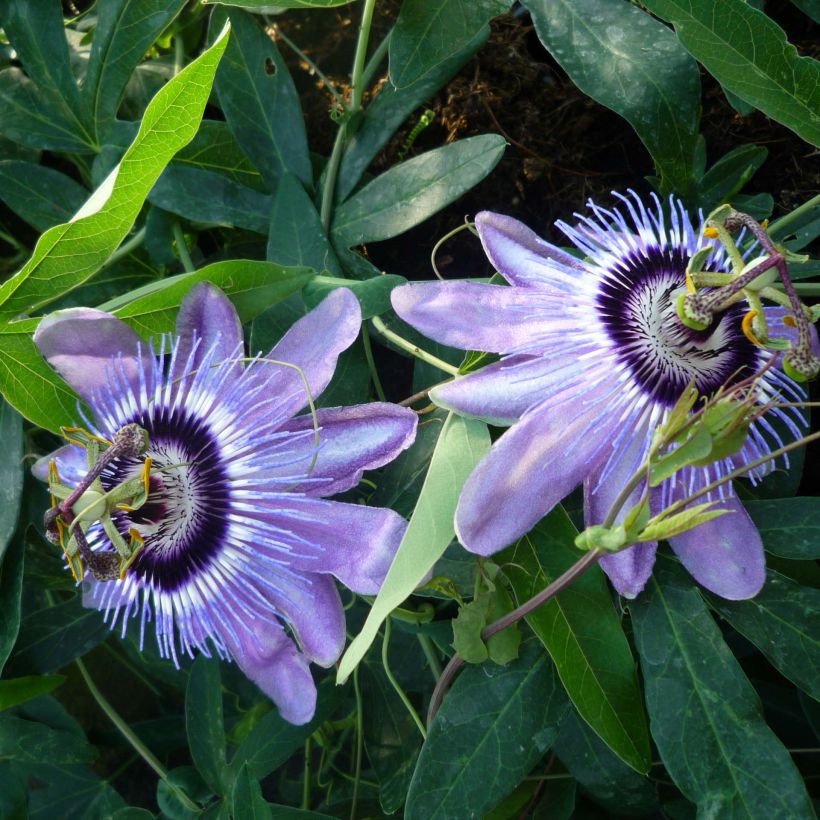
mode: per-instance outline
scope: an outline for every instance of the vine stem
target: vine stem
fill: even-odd
[[[371,320],[373,328],[382,336],[395,344],[399,348],[424,361],[453,376],[459,375],[458,368],[448,363],[408,341],[403,337],[388,328],[380,317],[374,316]]]
[[[351,118],[360,111],[364,88],[363,77],[368,41],[376,0],[364,0],[362,15],[351,74],[351,91],[350,102],[345,111],[337,132],[328,164],[322,194],[320,213],[321,222],[325,231],[329,231],[337,178],[343,152],[347,138],[347,125]]]
[[[195,270],[193,262],[187,247],[182,228],[179,222],[174,222],[173,227],[173,233],[178,255],[185,271],[190,273]]]
[[[90,693],[104,713],[133,748],[175,794],[180,801],[187,809],[199,813],[202,809],[178,786],[171,781],[168,772],[160,762],[135,733],[128,724],[119,714],[101,692],[96,685],[82,660],[77,658],[75,663]]]
[[[810,210],[820,203],[820,193],[813,197],[789,213],[771,223],[768,230],[769,234],[777,235],[782,234],[790,223]]]
[[[363,746],[363,706],[360,685],[358,676],[359,670],[358,666],[354,671],[353,678],[355,698],[356,700],[356,724],[355,771],[350,816],[350,820],[355,820],[361,775]]]
[[[388,652],[391,628],[390,618],[388,617],[385,622],[384,633],[381,656],[383,667],[388,680],[399,697],[422,735],[423,740],[426,740],[426,731],[424,726],[415,709],[410,702],[406,694],[396,679],[390,667]]]

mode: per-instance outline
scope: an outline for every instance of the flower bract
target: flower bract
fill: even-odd
[[[675,199],[665,213],[657,198],[649,209],[632,193],[618,197],[623,205],[610,210],[592,204],[576,225],[556,223],[582,254],[577,257],[545,241],[515,219],[491,212],[478,213],[475,223],[487,256],[510,286],[463,281],[409,284],[393,290],[393,306],[400,317],[433,339],[455,347],[501,354],[500,361],[434,389],[430,396],[441,406],[500,425],[511,425],[467,479],[456,510],[456,531],[465,548],[482,555],[492,554],[519,538],[576,486],[583,484],[586,524],[600,524],[625,483],[646,457],[652,435],[690,382],[703,397],[763,369],[776,353],[755,345],[742,331],[743,305],[734,303],[702,331],[684,326],[676,312],[676,298],[685,291],[686,262],[701,248],[711,244]],[[766,578],[760,534],[729,486],[713,494],[730,513],[669,539],[676,554],[699,583],[729,600],[755,596]],[[794,410],[773,409],[752,424],[741,450],[703,467],[685,467],[652,491],[651,504],[655,512],[781,446],[783,437],[798,436],[802,417]],[[652,570],[657,543],[648,541],[602,558],[601,563],[620,593],[632,598],[642,590]],[[756,383],[757,401],[802,401],[805,393],[777,367],[769,367]],[[794,340],[795,334],[781,307],[765,308],[770,334]],[[724,248],[718,244],[705,260],[705,269],[718,272],[731,270]],[[772,468],[771,461],[749,473],[754,482]],[[642,488],[638,488],[623,510],[638,502]]]
[[[231,302],[214,286],[201,282],[188,293],[178,313],[175,337],[147,344],[119,319],[98,310],[77,308],[57,312],[43,319],[34,337],[40,351],[92,409],[86,423],[94,434],[107,439],[126,424],[137,423],[148,433],[151,464],[148,499],[137,511],[117,510],[112,518],[123,537],[135,529],[144,544],[122,580],[104,582],[85,578],[84,603],[103,610],[112,625],[138,620],[141,642],[151,620],[161,653],[177,661],[180,652],[190,655],[196,650],[234,658],[243,672],[271,697],[286,720],[302,724],[313,716],[317,694],[308,663],[330,666],[339,658],[345,640],[345,619],[334,576],[356,593],[376,594],[405,530],[405,520],[391,510],[324,499],[356,486],[363,471],[384,465],[415,440],[416,414],[387,402],[303,412],[330,382],[339,354],[356,339],[362,318],[357,300],[348,289],[338,289],[294,325],[267,355],[244,360],[241,324]],[[87,469],[83,448],[69,444],[35,464],[34,473],[43,479],[53,458],[61,481],[76,486]],[[113,487],[141,473],[143,458],[118,458],[101,475],[103,487]],[[113,549],[100,525],[88,529],[88,544],[99,552]]]

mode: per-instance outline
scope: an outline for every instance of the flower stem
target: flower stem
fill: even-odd
[[[399,697],[419,730],[424,740],[426,740],[426,731],[415,709],[410,702],[406,694],[394,676],[389,664],[388,653],[391,625],[389,616],[385,622],[384,636],[382,644],[382,650],[381,654],[382,664],[386,675],[390,683]]]
[[[334,85],[313,60],[292,41],[276,23],[270,23],[271,27],[275,33],[276,37],[280,39],[309,67],[310,71],[316,74],[329,92],[340,106],[344,107],[344,101]]]
[[[171,781],[168,772],[103,695],[97,687],[82,660],[78,658],[75,663],[89,691],[99,706],[106,715],[132,747],[165,783],[187,809],[199,813],[202,809],[178,786]]]
[[[424,653],[434,680],[437,682],[442,673],[442,667],[435,649],[430,638],[420,633],[417,636],[419,643]]]
[[[311,738],[310,736],[305,740],[304,749],[303,791],[300,809],[308,812],[310,805],[310,792],[311,770],[310,762],[311,754]]]
[[[813,197],[789,213],[771,223],[768,229],[769,234],[773,239],[778,235],[785,235],[785,230],[791,222],[800,217],[808,211],[812,209],[820,203],[820,194]]]
[[[375,0],[364,0],[362,15],[351,74],[351,97],[339,126],[328,163],[323,187],[320,214],[321,222],[326,232],[329,230],[338,173],[347,136],[347,125],[351,118],[360,111],[363,94],[363,74],[369,36],[375,4]]]
[[[193,272],[195,268],[187,246],[181,226],[179,222],[174,222],[173,227],[173,232],[178,255],[185,271],[188,272]]]
[[[384,402],[386,398],[375,363],[368,329],[365,324],[362,324],[361,331],[363,345],[366,359],[373,383],[378,400]]]
[[[129,254],[143,243],[146,233],[145,227],[143,227],[130,239],[125,242],[113,252],[103,265],[101,269],[108,267]]]
[[[354,671],[353,678],[355,698],[356,700],[356,740],[355,769],[351,807],[350,814],[350,820],[355,820],[361,774],[363,743],[363,708],[361,692],[358,675],[359,671],[359,666]]]
[[[401,349],[409,353],[413,356],[432,365],[445,372],[453,376],[459,375],[458,368],[423,350],[388,328],[380,317],[374,316],[371,320],[372,326],[378,333]]]
[[[362,87],[368,87],[371,83],[375,74],[379,67],[387,52],[393,29],[391,29],[373,52],[362,73],[361,82]]]

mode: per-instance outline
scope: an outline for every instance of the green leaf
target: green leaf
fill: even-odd
[[[410,115],[450,80],[487,40],[488,32],[485,26],[471,41],[409,85],[398,89],[389,82],[384,84],[366,108],[355,132],[349,139],[340,164],[336,188],[336,202],[344,201],[356,186],[370,163]]]
[[[336,210],[332,230],[333,244],[347,248],[370,241],[387,239],[405,232],[454,201],[489,174],[501,158],[506,144],[503,138],[497,135],[489,134],[464,139],[430,151],[394,166],[376,178],[355,194]]]
[[[29,676],[0,680],[0,711],[7,709],[52,691],[66,680],[64,675],[44,675],[42,676]]]
[[[286,66],[274,43],[252,16],[238,9],[227,11],[216,9],[211,21],[211,31],[218,30],[227,15],[234,30],[222,64],[217,74],[215,84],[216,93],[230,130],[244,151],[261,173],[271,191],[275,191],[279,178],[287,171],[293,174],[308,188],[312,183],[312,171],[299,98]]]
[[[647,0],[644,4],[652,13],[673,24],[680,42],[725,88],[792,130],[814,145],[820,144],[820,63],[812,58],[798,56],[795,47],[788,43],[784,32],[771,18],[741,0],[722,0],[719,15],[712,0]]]
[[[60,426],[72,424],[77,415],[77,396],[57,375],[55,371],[48,365],[32,341],[32,335],[38,320],[0,324],[0,390],[8,403],[18,410],[24,417],[41,427],[59,433]]]
[[[708,521],[732,512],[723,508],[711,509],[717,502],[712,501],[696,505],[686,509],[681,512],[666,516],[658,521],[651,520],[640,532],[639,541],[654,541],[667,539],[691,530]]]
[[[23,435],[22,420],[19,414],[0,398],[0,441],[3,445],[3,459],[0,463],[0,563],[15,530],[20,509],[23,483]]]
[[[3,614],[0,624],[0,674],[17,639],[20,625],[21,598],[25,549],[25,541],[23,537],[18,537],[12,543],[0,565],[0,610]]]
[[[481,632],[487,624],[487,618],[491,601],[487,593],[460,608],[457,617],[452,621],[453,637],[453,647],[458,655],[467,663],[478,664],[488,659],[489,655],[487,647],[481,637]]]
[[[664,454],[656,457],[650,465],[649,478],[649,487],[656,487],[683,467],[694,462],[708,457],[712,451],[713,443],[711,434],[705,426],[701,425],[689,432],[685,440]]]
[[[561,722],[559,735],[553,747],[556,754],[588,794],[597,802],[614,814],[644,817],[651,816],[658,803],[656,789],[652,781],[637,773],[610,750],[575,710],[570,710]]]
[[[97,7],[97,22],[81,94],[91,114],[97,136],[102,138],[115,117],[127,83],[133,71],[162,31],[181,10],[186,0],[108,0]]]
[[[162,174],[148,196],[151,203],[194,222],[230,227],[241,228],[265,235],[268,231],[269,214],[271,207],[271,197],[217,173],[197,168],[178,166],[171,164]]]
[[[228,6],[245,8],[251,11],[256,10],[260,13],[267,13],[271,7],[282,9],[293,8],[299,9],[308,8],[330,8],[345,5],[353,0],[276,0],[275,4],[267,0],[202,0],[205,5],[217,4]]]
[[[693,167],[700,114],[700,84],[697,66],[668,28],[634,5],[622,1],[602,3],[598,0],[523,0],[523,5],[530,11],[540,40],[580,89],[597,101],[624,117],[632,126],[651,155],[665,187],[685,195],[693,182]]]
[[[78,820],[108,820],[120,809],[125,807],[124,800],[109,783],[84,766],[76,765],[59,766],[49,765],[27,766],[29,774],[44,786],[30,791],[28,820],[52,820],[56,817]]]
[[[70,662],[84,655],[104,640],[110,632],[110,626],[103,621],[103,614],[96,610],[84,609],[78,597],[51,607],[37,610],[25,616],[20,626],[20,633],[11,662],[11,668],[15,674],[38,673],[43,674],[56,672]]]
[[[161,280],[123,298],[130,298],[137,294],[142,294],[121,307],[116,307],[122,300],[118,299],[103,305],[100,309],[112,311],[145,338],[173,330],[179,305],[193,285],[201,281],[208,281],[223,289],[231,299],[243,323],[251,320],[262,311],[303,287],[313,277],[313,272],[305,268],[289,268],[271,263],[251,260],[228,260],[208,265],[197,271]]]
[[[752,599],[744,601],[726,601],[710,594],[705,595],[709,604],[740,633],[761,650],[771,663],[789,680],[816,699],[820,701],[820,590],[801,585],[778,573],[768,570],[766,583],[761,591]]]
[[[559,724],[567,705],[549,659],[536,640],[523,642],[520,659],[506,666],[487,664],[464,669],[450,689],[432,723],[411,783],[405,813],[406,820],[446,820],[457,817],[479,817],[513,789],[554,742]]]
[[[454,515],[456,503],[462,486],[478,462],[489,449],[490,441],[486,424],[450,413],[439,436],[421,493],[407,529],[380,590],[360,632],[349,646],[338,667],[337,682],[343,683],[362,659],[376,637],[379,628],[389,613],[409,596],[440,557],[454,536]]]
[[[697,186],[697,205],[708,213],[722,203],[732,201],[735,196],[746,184],[767,158],[768,151],[764,146],[744,145],[731,150],[718,160],[701,179]]]
[[[396,692],[387,679],[381,664],[374,661],[365,663],[362,668],[362,688],[364,700],[363,721],[363,736],[368,759],[376,773],[379,783],[379,801],[385,814],[392,814],[403,806],[421,747],[422,738],[412,718]]]
[[[188,66],[159,91],[147,108],[138,135],[119,164],[70,222],[52,228],[40,237],[30,261],[19,272],[0,287],[0,312],[7,317],[35,310],[85,281],[107,260],[131,228],[149,191],[175,152],[193,138],[207,101],[214,73],[227,43],[227,29],[216,43]]]
[[[394,274],[383,274],[383,275],[360,281],[320,275],[313,278],[303,291],[303,298],[307,307],[312,308],[319,304],[330,292],[339,287],[344,287],[350,289],[359,301],[362,312],[362,319],[366,320],[384,313],[391,309],[390,294],[394,287],[408,283],[404,277]]]
[[[728,648],[695,587],[680,567],[668,559],[657,562],[645,594],[630,606],[637,648],[639,653],[653,738],[672,780],[703,816],[765,818],[814,816],[802,779],[785,748],[764,721],[758,696]]]
[[[55,729],[37,722],[10,715],[0,714],[0,758],[10,758],[25,763],[40,763],[46,759],[52,764],[71,764],[93,760],[96,755],[94,748],[90,746],[84,737],[73,732]]]
[[[491,19],[508,11],[512,0],[412,0],[404,0],[389,43],[390,79],[393,85],[400,89],[415,82],[437,68],[479,36],[487,36],[489,29],[488,24]]]
[[[651,761],[648,730],[632,654],[615,610],[605,578],[599,567],[593,566],[555,597],[529,615],[526,620],[552,656],[559,676],[576,709],[610,748],[626,763],[637,771],[647,772]],[[527,601],[585,555],[573,546],[576,530],[562,508],[557,507],[534,528],[498,558],[520,603]]]
[[[759,530],[765,549],[769,552],[785,558],[799,560],[812,560],[820,558],[820,501],[814,496],[765,500],[747,500],[742,503]]]
[[[806,15],[812,19],[815,23],[820,24],[820,0],[792,0],[792,3],[796,6]]]
[[[219,661],[199,655],[191,666],[185,700],[186,728],[191,756],[195,766],[205,782],[218,794],[224,794],[229,790],[231,781],[226,760],[221,683]]]
[[[264,798],[258,781],[250,777],[247,766],[243,766],[236,778],[231,795],[233,817],[245,820],[269,820],[271,816],[271,807]]]
[[[262,717],[239,746],[230,761],[230,771],[235,778],[245,766],[250,777],[258,780],[263,778],[284,763],[331,715],[338,702],[340,692],[329,681],[318,688],[317,707],[315,716],[307,725],[295,726],[285,721],[275,710]]]
[[[0,197],[12,211],[38,230],[43,231],[57,224],[68,221],[88,197],[88,191],[68,176],[48,167],[19,160],[0,161]]]
[[[318,271],[327,270],[336,275],[342,275],[342,269],[328,239],[315,206],[297,178],[286,172],[279,182],[270,212],[266,258],[270,261],[288,265],[305,265]]]

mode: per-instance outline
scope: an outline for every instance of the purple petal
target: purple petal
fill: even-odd
[[[273,539],[289,549],[284,553],[274,545],[267,547],[271,557],[299,571],[333,575],[352,591],[362,594],[375,594],[381,585],[406,528],[406,521],[392,510],[311,498],[281,495],[276,500],[275,505],[265,517],[275,527]],[[267,549],[263,541],[259,549]]]
[[[319,409],[316,414],[319,428],[319,451],[310,473],[310,483],[293,488],[312,496],[328,496],[350,489],[358,484],[364,470],[376,469],[386,464],[411,445],[415,439],[417,416],[413,411],[394,404],[375,402],[371,404],[340,408]],[[315,452],[314,435],[302,435],[293,440],[293,461],[275,472],[287,480],[298,470],[308,471]],[[313,431],[313,417],[305,414],[285,423],[278,431]],[[266,470],[257,477],[263,479],[279,477]]]
[[[738,499],[732,496],[720,502],[719,507],[730,510],[729,514],[710,520],[683,534],[669,539],[672,548],[688,571],[698,583],[727,600],[743,600],[753,597],[759,592],[765,581],[765,561],[761,537],[756,527]]]
[[[521,222],[507,216],[483,210],[476,216],[475,223],[486,254],[495,267],[511,284],[526,287],[554,288],[565,291],[573,278],[573,271],[582,272],[586,270],[582,261],[546,242]]]
[[[476,349],[488,352],[505,353],[543,335],[543,316],[534,300],[532,290],[462,281],[448,281],[410,284],[397,287],[391,293],[392,305],[399,316],[415,328],[434,340],[463,349]]]
[[[622,489],[643,460],[649,439],[647,430],[643,428],[635,431],[625,448],[612,465],[602,463],[587,476],[584,482],[584,502],[585,522],[587,526],[603,523]],[[600,566],[608,576],[619,594],[630,599],[635,598],[643,589],[652,572],[658,541],[640,543],[619,552],[603,556],[600,560]],[[615,523],[621,523],[631,508],[639,502],[644,490],[644,486],[638,486],[630,495],[615,518]],[[600,480],[605,471],[606,479]]]
[[[309,669],[309,663],[279,625],[259,619],[254,621],[236,624],[235,631],[239,639],[239,644],[226,636],[226,642],[239,667],[276,705],[285,720],[296,725],[308,723],[314,715],[316,702],[316,688]]]
[[[338,591],[332,578],[312,573],[306,573],[287,582],[277,579],[274,585],[280,589],[274,592],[273,586],[264,588],[263,593],[291,626],[301,650],[309,659],[324,667],[330,667],[341,655],[345,639],[345,618]]]
[[[458,537],[466,549],[481,555],[490,555],[510,544],[528,531],[565,496],[593,469],[617,422],[616,414],[609,412],[606,404],[587,408],[579,407],[574,417],[568,419],[566,409],[555,411],[546,403],[526,415],[500,438],[468,478],[457,506],[455,520]]]
[[[283,362],[300,367],[308,383],[313,400],[327,387],[333,375],[339,354],[354,342],[359,332],[361,321],[359,302],[348,288],[338,288],[332,292],[315,308],[295,323],[265,358]],[[295,368],[262,362],[254,365],[254,370],[265,380],[272,395],[277,395],[277,409],[289,418],[308,405],[308,399],[303,378]]]
[[[140,341],[136,333],[120,320],[105,312],[87,308],[71,308],[53,313],[43,319],[34,334],[34,341],[42,354],[68,384],[85,400],[92,403],[95,392],[103,388],[107,389],[114,374],[123,375],[136,395],[139,391],[139,374],[150,369],[152,360],[148,346]]]
[[[501,361],[489,365],[476,372],[437,387],[430,392],[430,397],[435,403],[464,415],[475,417],[496,425],[510,425],[567,379],[567,367],[578,370],[577,356],[554,356],[549,358],[517,356],[510,356]]]
[[[782,320],[788,316],[793,316],[793,312],[783,307],[777,306],[766,306],[764,310],[768,334],[774,337],[784,337],[791,341],[792,345],[796,345],[798,338],[798,331],[796,327],[786,325]],[[811,324],[810,327],[811,345],[812,353],[816,356],[820,356],[820,343],[815,325]]]
[[[68,486],[76,486],[86,474],[88,470],[85,450],[81,447],[74,445],[66,445],[37,460],[31,469],[32,475],[42,481],[47,481],[49,464],[51,460],[55,461],[60,481]]]
[[[171,381],[199,367],[205,354],[213,347],[217,348],[211,361],[215,364],[242,354],[237,352],[243,345],[242,327],[237,314],[232,304],[220,289],[208,282],[199,282],[191,289],[182,301],[176,322],[176,333],[179,338],[172,372],[170,376]],[[234,368],[236,377],[240,375],[243,369],[242,362],[237,362]],[[198,343],[194,355],[190,358],[196,339]]]

